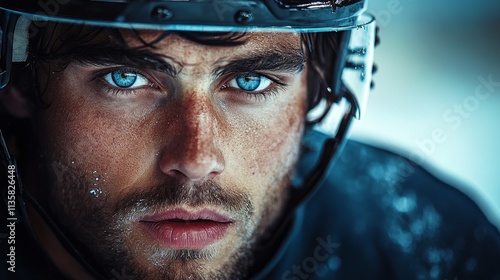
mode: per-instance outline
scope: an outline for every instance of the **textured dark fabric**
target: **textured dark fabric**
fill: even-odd
[[[395,154],[356,142],[349,141],[342,155],[333,166],[329,175],[312,198],[297,211],[294,223],[287,239],[277,255],[278,260],[268,266],[256,279],[400,279],[404,280],[419,279],[457,280],[500,279],[500,235],[498,229],[491,224],[474,202],[461,192],[441,181],[419,166]],[[307,136],[311,155],[318,151],[322,136],[318,134]],[[314,156],[305,154],[301,169],[307,168]]]
[[[500,279],[500,235],[498,229],[491,224],[472,200],[456,189],[446,184],[415,164],[395,154],[360,143],[350,141],[324,181],[311,198],[298,209],[293,222],[279,249],[275,252],[267,252],[274,257],[262,270],[256,273],[255,279],[378,279],[382,280],[397,279],[405,280],[420,279],[459,280]],[[1,279],[60,279],[60,275],[51,266],[47,259],[28,238],[19,225],[16,232],[16,274],[6,272],[6,261],[2,262]],[[312,166],[324,138],[320,133],[311,133],[305,138],[306,148],[299,166],[297,178]],[[6,251],[6,241],[2,238],[2,245]]]

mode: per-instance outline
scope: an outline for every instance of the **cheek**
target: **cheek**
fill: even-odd
[[[104,109],[91,102],[75,99],[68,95],[60,94],[56,92],[55,96],[51,102],[49,108],[42,111],[40,116],[42,131],[42,148],[46,164],[50,168],[50,173],[60,188],[67,188],[71,185],[80,185],[78,189],[84,189],[88,193],[96,195],[100,192],[106,192],[110,191],[108,184],[113,184],[113,191],[119,191],[133,180],[129,176],[140,172],[138,163],[146,161],[138,155],[149,155],[153,153],[137,153],[132,151],[141,151],[145,149],[148,139],[147,137],[141,137],[141,123],[136,121],[142,112],[130,114],[130,110],[121,110],[117,111]],[[61,184],[61,175],[66,176],[65,183]]]
[[[238,164],[232,165],[240,168],[226,171],[234,172],[230,176],[238,186],[252,198],[255,209],[255,218],[257,219],[256,236],[260,235],[273,224],[282,212],[287,199],[291,175],[299,155],[300,145],[304,127],[304,104],[302,100],[282,107],[279,114],[267,117],[265,122],[255,123],[246,127],[246,132],[239,142],[234,139],[234,143],[242,143],[236,150],[241,152],[233,154],[230,158],[238,160]]]
[[[306,100],[305,75],[304,73],[301,78],[296,80],[290,87],[290,90],[282,93],[283,97],[272,106],[264,113],[252,116],[251,121],[242,121],[244,130],[242,140],[238,141],[245,144],[240,149],[249,155],[245,155],[247,167],[249,171],[247,175],[254,176],[261,176],[264,174],[274,174],[278,177],[282,177],[284,172],[288,172],[297,159],[305,121]],[[235,156],[235,158],[241,158],[241,156]],[[239,143],[235,139],[234,143]]]
[[[292,164],[296,155],[296,151],[300,141],[303,127],[303,119],[299,116],[300,112],[295,111],[291,106],[283,111],[283,115],[275,115],[268,118],[263,122],[254,122],[246,126],[242,137],[238,140],[233,141],[238,144],[241,154],[231,157],[236,159],[243,160],[248,176],[259,177],[267,173],[276,173],[276,169],[285,170]],[[279,177],[280,174],[274,174]]]
[[[279,104],[262,117],[253,117],[248,120],[240,118],[235,126],[239,128],[233,133],[234,137],[227,141],[232,147],[225,149],[229,152],[225,156],[227,169],[225,170],[234,181],[238,185],[254,197],[255,202],[265,204],[269,193],[282,194],[288,186],[288,176],[294,167],[299,155],[300,145],[304,128],[305,112],[305,94],[299,91],[294,99]]]

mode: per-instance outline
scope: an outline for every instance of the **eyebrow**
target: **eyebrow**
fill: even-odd
[[[141,68],[154,70],[165,73],[171,76],[175,76],[178,72],[175,66],[165,60],[169,56],[159,55],[147,51],[136,49],[127,49],[116,47],[101,47],[97,49],[88,48],[90,51],[81,50],[71,54],[70,59],[77,62],[95,65],[121,65],[136,68]]]
[[[230,60],[229,62],[223,65],[216,67],[213,73],[218,77],[228,74],[235,73],[241,73],[257,71],[273,71],[291,73],[295,73],[299,72],[304,68],[304,64],[306,60],[304,55],[299,51],[289,52],[291,53],[273,51],[257,53]]]
[[[98,65],[122,65],[135,68],[141,68],[154,70],[162,72],[174,77],[182,70],[182,67],[176,66],[165,60],[170,58],[166,55],[158,55],[145,50],[127,49],[116,47],[102,47],[98,49],[86,48],[91,51],[81,50],[71,55],[71,59],[83,63]],[[297,73],[304,69],[304,64],[306,60],[304,54],[299,50],[292,50],[288,52],[279,52],[275,50],[252,53],[250,55],[237,57],[222,65],[218,66],[214,69],[213,74],[217,77],[233,73],[241,73],[259,71],[269,71],[291,73]]]

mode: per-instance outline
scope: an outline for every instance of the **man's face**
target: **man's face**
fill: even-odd
[[[126,268],[130,273],[143,278],[183,279],[241,277],[247,266],[252,247],[276,221],[286,201],[291,175],[298,157],[303,128],[306,103],[306,84],[300,35],[288,33],[253,33],[244,36],[236,46],[210,46],[197,43],[173,34],[146,48],[135,33],[123,31],[123,37],[130,48],[140,47],[144,53],[162,57],[161,67],[152,68],[135,65],[125,58],[115,62],[71,60],[64,70],[52,72],[43,99],[50,106],[39,111],[44,161],[50,171],[50,205],[59,222],[77,239],[89,249],[95,258],[109,270]],[[141,38],[148,42],[158,38],[159,32],[141,32]]]

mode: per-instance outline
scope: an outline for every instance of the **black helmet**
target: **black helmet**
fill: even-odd
[[[45,21],[56,21],[127,28],[141,28],[180,31],[239,31],[248,32],[252,31],[315,32],[344,31],[342,46],[346,53],[337,55],[336,68],[332,83],[336,87],[330,89],[335,95],[342,89],[340,81],[344,68],[355,70],[359,81],[344,77],[343,82],[357,98],[359,105],[365,104],[365,94],[368,90],[371,79],[371,70],[374,35],[374,18],[365,14],[365,0],[298,1],[294,0],[286,1],[273,0],[251,1],[244,0],[238,1],[208,0],[187,1],[111,0],[63,0],[29,1],[3,0],[0,4],[0,33],[1,37],[0,66],[0,89],[7,85],[11,73],[11,63],[26,60],[28,39],[36,35],[43,26]]]
[[[288,32],[313,33],[335,32],[338,37],[338,48],[335,55],[329,55],[334,61],[322,62],[330,65],[331,70],[319,87],[320,95],[311,97],[308,118],[322,131],[333,136],[342,117],[341,110],[329,110],[332,104],[339,104],[345,107],[344,100],[352,106],[351,115],[359,117],[363,113],[371,86],[376,25],[373,17],[365,12],[366,0],[249,0],[198,0],[194,1],[162,0],[55,0],[29,1],[4,0],[0,4],[0,89],[4,88],[9,82],[13,62],[23,62],[27,59],[29,39],[35,36],[45,25],[46,21],[64,22],[111,27],[176,31],[221,32]],[[323,53],[333,53],[332,49],[324,48]],[[314,54],[312,43],[308,42],[309,50]],[[325,43],[318,41],[318,46]],[[317,60],[325,60],[322,56]]]

